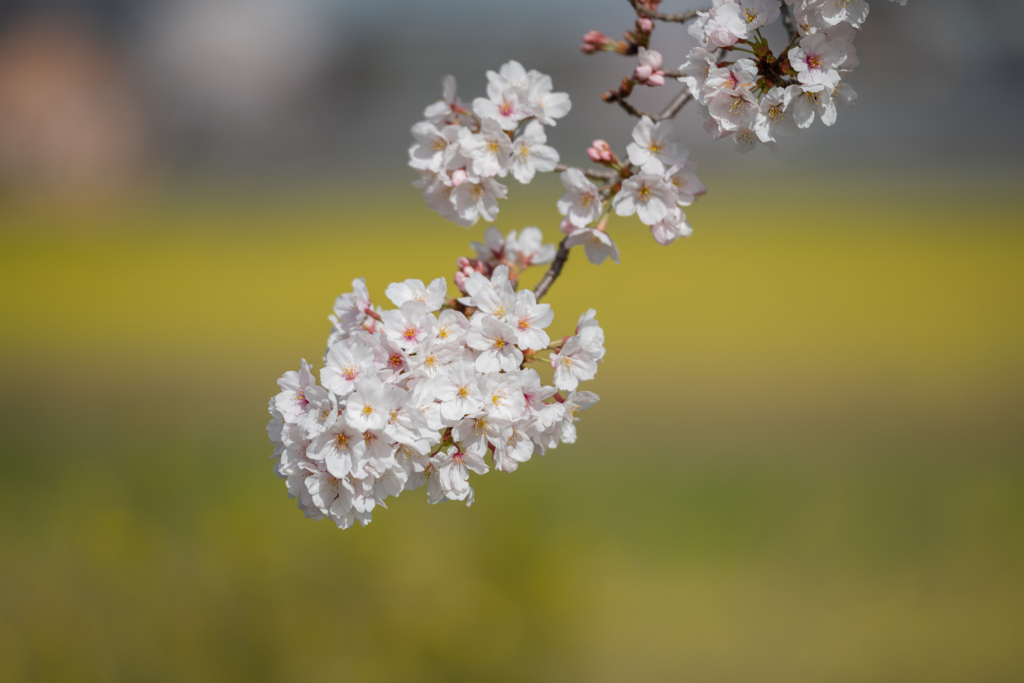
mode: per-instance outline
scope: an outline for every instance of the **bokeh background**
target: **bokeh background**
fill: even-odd
[[[551,294],[557,334],[593,305],[606,329],[609,355],[593,385],[603,400],[583,417],[579,440],[506,475],[477,478],[477,504],[428,507],[421,492],[403,495],[363,530],[304,520],[270,470],[265,407],[280,374],[322,354],[332,299],[363,275],[378,300],[391,280],[446,276],[486,226],[461,231],[425,209],[404,163],[409,127],[453,72],[465,97],[483,91],[485,71],[512,57],[552,75],[575,108],[549,135],[567,161],[579,163],[594,136],[624,148],[632,122],[597,98],[632,67],[620,57],[578,53],[579,36],[593,27],[616,36],[631,23],[626,0],[521,0],[517,3],[313,0],[6,0],[0,7],[0,447],[0,681],[624,681],[1015,681],[1024,679],[1024,242],[1021,215],[1022,5],[1012,0],[913,0],[902,8],[877,0],[858,44],[863,66],[851,79],[862,100],[830,129],[817,125],[794,142],[743,156],[703,135],[697,111],[681,114],[686,141],[711,193],[689,211],[696,235],[664,249],[633,219],[611,223],[624,263],[594,267],[575,255]],[[497,224],[506,231],[536,224],[557,240],[557,177],[511,187]],[[664,28],[654,38],[672,65],[692,44],[683,29]],[[644,93],[653,109],[669,93]]]

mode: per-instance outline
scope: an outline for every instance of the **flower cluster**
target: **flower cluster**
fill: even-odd
[[[424,113],[425,120],[413,125],[412,133],[416,141],[409,151],[410,165],[422,174],[417,186],[422,188],[424,197],[431,208],[455,223],[467,227],[473,225],[481,217],[488,221],[494,221],[498,212],[497,199],[506,197],[507,187],[494,179],[510,174],[521,183],[529,183],[537,171],[553,171],[559,160],[558,152],[546,144],[545,125],[555,126],[557,119],[566,115],[572,106],[566,93],[552,92],[552,78],[535,70],[526,71],[518,61],[508,61],[497,72],[488,71],[487,97],[474,99],[471,110],[456,96],[456,84],[453,76],[446,76],[443,82],[443,99],[427,107]]]
[[[599,400],[594,393],[577,390],[580,382],[593,378],[604,355],[604,335],[591,309],[580,317],[574,335],[552,342],[546,331],[554,317],[549,305],[538,303],[532,290],[514,290],[507,265],[496,265],[487,276],[475,271],[464,281],[465,298],[446,301],[447,283],[440,278],[425,286],[419,279],[390,284],[385,293],[397,308],[388,311],[372,305],[363,279],[353,281],[353,292],[338,296],[331,319],[334,324],[318,381],[306,362],[277,381],[281,390],[270,402],[269,434],[275,445],[276,471],[307,518],[329,518],[342,528],[369,523],[375,506],[385,507],[385,498],[427,485],[428,503],[452,500],[474,502],[468,473],[486,474],[488,453],[494,468],[509,473],[538,453],[575,441],[577,414]],[[538,372],[525,364],[539,360],[542,351],[549,351],[554,386],[544,385]],[[489,247],[488,253],[515,256]]]
[[[694,99],[702,106],[706,118],[705,129],[716,139],[732,136],[739,151],[747,152],[759,142],[774,150],[778,138],[795,136],[818,118],[828,127],[837,119],[836,104],[852,105],[858,94],[842,79],[858,67],[859,61],[852,41],[868,15],[868,4],[863,0],[786,0],[787,8],[783,8],[779,0],[715,0],[709,11],[697,13],[698,19],[689,26],[689,32],[701,43],[689,53],[678,80],[686,85]],[[791,41],[777,56],[771,50],[760,29],[777,21],[784,12],[795,29]],[[723,55],[737,53],[749,55],[732,61],[722,59]]]
[[[559,212],[564,216],[560,229],[568,236],[567,247],[582,245],[591,263],[599,264],[609,257],[615,262],[620,262],[618,250],[606,229],[606,213],[612,211],[621,216],[637,215],[650,229],[656,241],[662,245],[668,245],[677,239],[691,234],[692,230],[681,207],[688,206],[708,191],[695,174],[696,164],[688,159],[688,149],[678,141],[679,130],[671,119],[656,123],[644,115],[632,130],[632,141],[627,147],[628,163],[621,163],[606,141],[596,140],[587,152],[592,160],[616,170],[622,180],[603,192],[578,169],[571,168],[560,174],[565,193],[558,203]]]

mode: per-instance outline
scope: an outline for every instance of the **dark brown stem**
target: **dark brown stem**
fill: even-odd
[[[639,0],[628,0],[639,15],[648,17],[652,19],[668,22],[685,23],[695,19],[698,15],[698,11],[708,11],[707,9],[701,10],[691,10],[674,14],[667,14],[646,9],[640,6]]]
[[[556,256],[548,270],[534,289],[535,298],[538,301],[547,293],[551,286],[560,274],[568,258],[570,248],[567,245],[568,236],[560,242]]]
[[[640,118],[647,116],[653,119],[657,118],[656,116],[639,109],[628,103],[624,97],[619,93],[614,91],[610,91],[603,97],[605,101],[618,103],[626,112],[635,117]]]

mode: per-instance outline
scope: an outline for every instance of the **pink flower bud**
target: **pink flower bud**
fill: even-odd
[[[660,71],[657,71],[648,78],[645,85],[652,87],[657,87],[665,85],[664,72]]]
[[[649,65],[642,65],[635,68],[633,78],[642,83],[646,83],[653,73],[654,71]]]
[[[572,223],[568,217],[562,219],[560,226],[560,231],[564,234],[570,234],[576,230],[576,227]]]
[[[654,26],[654,22],[651,18],[647,17],[642,17],[637,20],[636,26],[638,30],[645,33],[652,33]]]
[[[462,272],[456,272],[453,279],[457,287],[461,292],[466,293],[465,284],[466,284],[467,276]]]
[[[586,33],[583,38],[584,43],[591,45],[598,49],[602,48],[606,45],[611,42],[609,38],[599,31],[591,30]]]
[[[458,187],[461,183],[465,181],[468,175],[464,168],[462,169],[457,169],[451,173],[451,179],[453,187]]]
[[[590,159],[596,163],[600,163],[603,161],[602,156],[602,152],[594,147],[587,148],[587,153]]]
[[[468,267],[470,267],[471,261],[466,257],[459,257],[457,260],[457,266],[459,270],[463,270]]]

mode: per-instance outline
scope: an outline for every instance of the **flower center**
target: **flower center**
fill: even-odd
[[[812,55],[807,57],[807,64],[809,68],[818,69],[822,67],[823,61],[821,57],[817,55]]]

